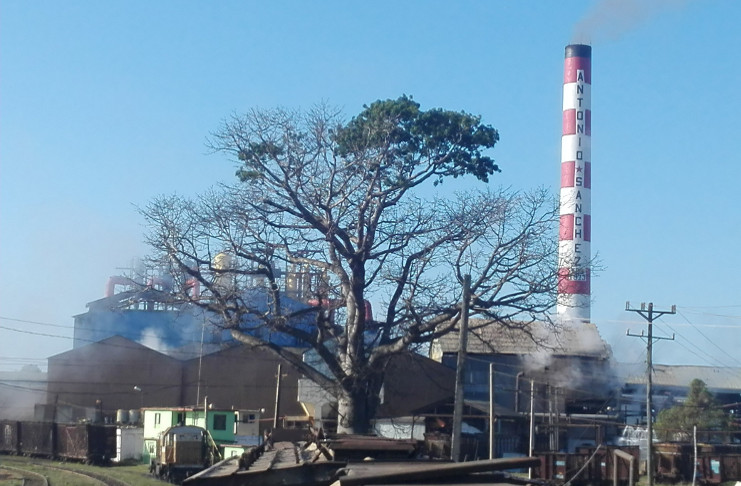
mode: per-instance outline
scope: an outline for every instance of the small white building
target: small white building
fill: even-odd
[[[143,438],[143,427],[124,427],[117,427],[116,436],[116,455],[112,462],[121,463],[131,461],[142,462],[142,454],[144,441]]]

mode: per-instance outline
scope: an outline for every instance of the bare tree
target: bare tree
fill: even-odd
[[[496,145],[498,132],[472,115],[438,109],[424,111],[409,97],[372,103],[348,123],[325,105],[309,111],[256,110],[228,119],[209,141],[212,149],[234,155],[240,164],[237,174],[241,182],[231,187],[220,187],[193,201],[176,196],[155,199],[142,211],[150,226],[149,241],[158,259],[180,277],[183,296],[219,315],[223,324],[237,341],[272,349],[338,398],[339,432],[367,432],[375,412],[389,356],[413,350],[454,329],[461,316],[461,283],[465,274],[472,275],[470,308],[478,315],[505,325],[525,327],[553,307],[556,297],[556,240],[557,206],[546,190],[523,193],[506,190],[483,190],[439,199],[429,190],[449,177],[469,176],[483,184],[499,169],[492,159],[481,152]],[[269,340],[269,332],[293,337],[316,352],[323,366],[309,367],[300,357]],[[205,290],[199,295],[188,293],[193,281]],[[382,306],[370,313],[369,298]]]

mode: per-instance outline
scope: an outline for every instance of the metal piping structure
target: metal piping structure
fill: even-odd
[[[558,293],[557,315],[562,322],[590,322],[590,310],[591,210],[591,45],[573,44],[565,47],[563,98],[563,120],[561,162]]]

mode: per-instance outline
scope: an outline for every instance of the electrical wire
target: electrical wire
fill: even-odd
[[[46,326],[64,328],[73,329],[74,326],[55,324],[29,320],[24,319],[14,318],[4,316],[0,316],[0,320],[6,320],[16,322],[26,323],[38,325],[42,325]]]
[[[699,327],[693,325],[691,321],[681,312],[678,311],[678,314],[684,319],[709,343],[719,351],[724,354],[734,362],[741,367],[741,361],[737,357],[733,356],[728,353],[723,349],[714,341],[709,338]],[[741,330],[741,326],[738,326],[740,331]]]

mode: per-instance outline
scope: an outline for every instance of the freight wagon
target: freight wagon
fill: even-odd
[[[57,455],[65,459],[74,460],[97,464],[103,464],[107,463],[116,456],[116,426],[111,426],[88,424],[75,425],[71,424],[57,424]]]
[[[116,426],[97,424],[61,424],[50,422],[13,421],[0,421],[0,453],[31,456],[84,462],[92,464],[104,464],[110,461],[116,454]]]
[[[568,482],[573,485],[602,485],[613,484],[614,478],[620,484],[629,484],[631,479],[637,484],[640,458],[639,447],[619,447],[605,446],[598,448],[578,448],[575,453],[543,452],[535,453],[541,460],[540,466],[533,468],[534,477],[545,480],[554,480],[560,482]],[[698,444],[697,453],[697,463],[695,468],[694,446],[687,443],[654,443],[654,477],[656,482],[663,483],[693,482],[693,477],[699,484],[712,485],[733,481],[741,481],[741,444]]]
[[[675,482],[679,481],[692,482],[693,474],[699,482],[707,484],[718,484],[724,482],[741,480],[741,444],[697,444],[697,464],[694,468],[695,455],[694,446],[689,443],[660,443],[655,445],[655,463],[657,480]]]
[[[20,422],[14,421],[2,421],[0,424],[0,452],[2,453],[15,455],[20,454],[20,440],[19,436],[20,430]]]
[[[537,452],[536,454],[541,460],[540,466],[533,468],[533,477],[545,480],[554,480],[560,482],[568,482],[573,485],[599,485],[613,484],[616,479],[619,484],[628,485],[632,479],[634,483],[638,481],[640,451],[638,447],[625,447],[601,446],[596,448],[590,447],[579,448],[573,453],[547,452]]]

